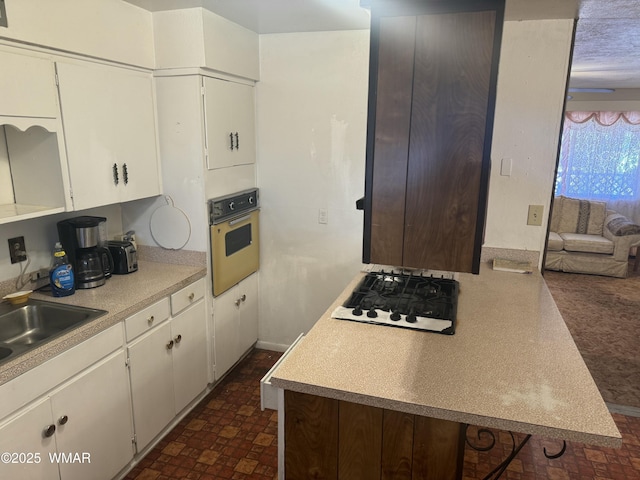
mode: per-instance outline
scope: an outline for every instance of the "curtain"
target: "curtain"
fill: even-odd
[[[640,223],[640,112],[566,112],[555,189],[555,194],[606,202],[608,208],[629,217],[636,223]]]

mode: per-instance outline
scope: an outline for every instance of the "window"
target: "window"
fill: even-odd
[[[640,112],[566,112],[555,190],[555,195],[563,195],[576,198],[606,201],[640,201]]]

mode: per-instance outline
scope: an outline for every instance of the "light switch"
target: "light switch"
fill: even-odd
[[[327,224],[328,222],[328,210],[326,209],[321,208],[318,212],[318,223],[321,224]]]
[[[501,168],[500,172],[501,176],[509,176],[511,175],[512,165],[512,159],[510,158],[503,158],[501,162]]]
[[[543,205],[529,205],[528,214],[527,225],[537,226],[541,226],[542,224]]]

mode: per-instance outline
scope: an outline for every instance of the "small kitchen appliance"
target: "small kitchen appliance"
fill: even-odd
[[[454,279],[421,273],[398,273],[381,271],[367,273],[344,304],[333,311],[332,318],[427,331],[450,335],[455,333],[459,283]]]
[[[103,237],[106,233],[106,218],[102,217],[82,216],[61,221],[57,223],[59,238],[74,270],[76,289],[85,289],[94,288],[105,284],[106,278],[110,277],[113,269],[113,260],[109,250],[105,247],[106,241]]]
[[[216,297],[259,269],[259,220],[258,189],[250,189],[230,195],[209,200],[208,204],[209,208],[211,251],[213,294]]]
[[[131,241],[108,241],[108,248],[113,258],[113,266],[114,264],[113,273],[116,274],[127,274],[132,273],[138,270],[138,266],[137,251]]]

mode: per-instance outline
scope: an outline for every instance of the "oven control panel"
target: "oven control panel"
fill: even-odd
[[[222,197],[215,198],[208,201],[209,207],[209,219],[211,225],[222,222],[228,219],[239,215],[243,213],[247,213],[258,208],[258,188],[246,190]]]

